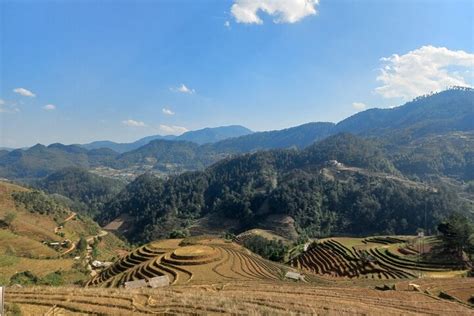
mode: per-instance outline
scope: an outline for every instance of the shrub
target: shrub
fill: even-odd
[[[39,284],[53,286],[59,286],[64,284],[63,272],[59,270],[58,271],[51,273],[42,278],[39,282]]]
[[[283,261],[286,254],[288,250],[288,246],[287,246],[280,240],[277,241],[273,240],[269,240],[263,237],[255,235],[244,240],[243,245],[250,250],[255,253],[267,259],[274,261]]]
[[[169,234],[169,238],[184,238],[188,236],[190,234],[186,231],[188,230],[174,230]]]
[[[10,279],[10,283],[11,285],[15,284],[26,285],[34,285],[38,283],[39,279],[39,278],[30,271],[24,271],[14,274]]]
[[[85,252],[87,248],[88,244],[86,239],[85,237],[81,237],[77,245],[77,251],[79,254]]]

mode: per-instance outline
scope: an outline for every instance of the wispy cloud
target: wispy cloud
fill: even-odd
[[[131,119],[126,120],[122,121],[122,124],[131,127],[145,127],[147,126],[144,122],[140,121],[138,121]]]
[[[263,22],[259,15],[259,11],[265,12],[269,15],[274,17],[273,22],[276,23],[295,23],[308,16],[317,14],[316,6],[319,4],[319,0],[234,0],[234,3],[231,8],[231,12],[237,23],[256,24],[263,24]]]
[[[383,84],[376,88],[375,92],[386,98],[399,98],[410,99],[414,97],[429,93],[443,90],[451,86],[470,86],[466,79],[472,75],[472,68],[474,64],[474,54],[460,50],[454,51],[444,47],[424,46],[403,55],[396,54],[381,59],[383,65],[376,80]]]
[[[159,129],[162,134],[167,135],[179,135],[184,133],[188,131],[188,129],[184,127],[178,126],[160,125],[159,124]]]
[[[352,107],[357,110],[360,111],[361,111],[367,108],[367,105],[361,102],[354,102],[353,104],[352,102]]]
[[[230,21],[226,21],[225,20],[224,25],[226,28],[230,28]]]
[[[2,99],[0,99],[0,113],[13,113],[20,112],[19,108],[18,108],[16,103],[11,103],[6,101]]]
[[[21,95],[27,97],[35,97],[36,95],[31,91],[27,89],[23,88],[17,88],[13,89],[13,92]]]
[[[184,84],[179,85],[181,86],[170,88],[171,91],[176,92],[188,94],[193,94],[195,93],[195,89],[192,89],[188,87]]]
[[[163,108],[162,110],[163,114],[168,115],[173,115],[175,114],[172,110],[167,108]]]
[[[43,109],[47,111],[52,111],[56,109],[56,106],[52,104],[48,104],[44,106]]]

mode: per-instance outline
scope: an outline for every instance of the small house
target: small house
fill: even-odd
[[[150,288],[155,288],[169,286],[170,282],[170,281],[167,275],[162,275],[164,276],[160,276],[154,277],[148,280],[148,286],[152,287]]]
[[[304,276],[299,273],[290,271],[288,271],[285,275],[286,278],[298,281],[304,281]]]
[[[146,280],[142,279],[134,281],[131,281],[125,282],[124,287],[127,289],[133,289],[147,287],[147,285]]]

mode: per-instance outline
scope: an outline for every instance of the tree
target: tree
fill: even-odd
[[[474,229],[472,223],[463,215],[459,213],[452,213],[446,220],[438,225],[438,230],[441,234],[441,238],[444,248],[445,252],[451,253],[459,259],[462,259],[464,251],[470,255],[473,248],[472,242],[474,238],[470,237],[474,234]]]
[[[77,249],[79,253],[80,253],[84,252],[87,248],[88,244],[86,239],[85,237],[81,237],[77,245]]]

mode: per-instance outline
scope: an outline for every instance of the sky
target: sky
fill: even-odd
[[[117,1],[81,0],[58,1],[26,0],[18,1],[0,0],[0,147],[19,147],[59,142],[67,144],[104,140],[127,142],[149,135],[178,134],[199,128],[238,124],[256,131],[280,129],[316,121],[337,122],[360,111],[375,107],[385,108],[400,105],[419,95],[441,90],[453,85],[472,86],[474,81],[474,1],[446,0],[318,0],[121,0]]]

